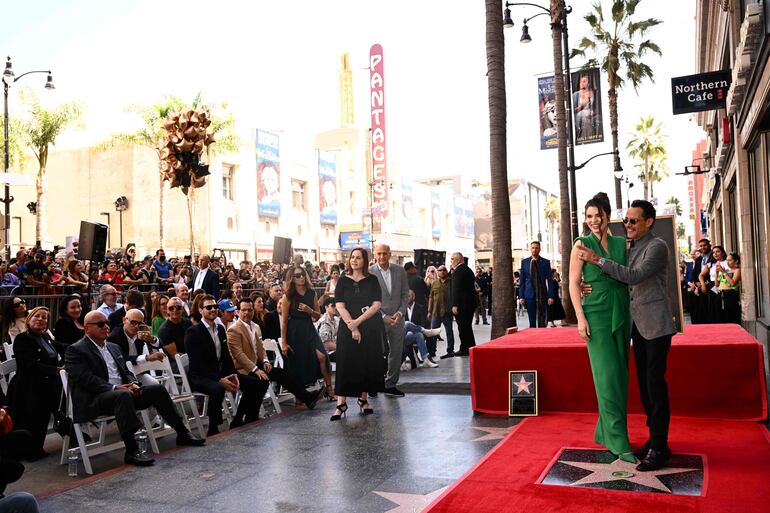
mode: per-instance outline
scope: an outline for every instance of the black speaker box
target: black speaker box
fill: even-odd
[[[79,260],[88,260],[98,262],[104,261],[108,234],[108,226],[103,224],[81,221],[77,255]]]
[[[446,263],[446,252],[426,249],[416,249],[414,252],[414,261],[418,274],[422,276],[425,274],[426,270],[429,266],[437,267]]]
[[[292,260],[292,239],[276,236],[274,238],[273,256],[272,263],[290,264]]]

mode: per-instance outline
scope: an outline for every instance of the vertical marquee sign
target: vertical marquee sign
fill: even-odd
[[[373,189],[373,207],[379,207],[381,217],[388,217],[388,187],[386,141],[385,108],[384,73],[383,52],[381,44],[373,44],[370,49],[370,80],[371,138],[372,175]]]

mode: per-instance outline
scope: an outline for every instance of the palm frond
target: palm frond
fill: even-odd
[[[612,13],[612,19],[615,24],[620,24],[626,16],[625,4],[625,0],[614,0],[611,11]]]
[[[660,56],[662,56],[662,51],[659,46],[655,43],[649,40],[645,40],[639,45],[637,53],[640,58],[648,51],[654,52]]]

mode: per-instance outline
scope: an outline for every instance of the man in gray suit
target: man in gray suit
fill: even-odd
[[[389,346],[387,373],[385,377],[385,393],[390,396],[403,397],[404,393],[396,388],[399,378],[404,339],[404,325],[408,300],[409,287],[407,274],[403,267],[390,263],[391,251],[388,245],[380,244],[373,249],[376,262],[369,270],[371,274],[377,277],[382,291],[382,302],[380,311],[382,315]]]
[[[665,241],[653,235],[652,230],[657,215],[651,202],[636,199],[627,211],[624,223],[628,237],[632,240],[627,259],[628,265],[622,266],[610,260],[606,260],[587,248],[581,248],[577,255],[583,261],[599,265],[604,273],[616,280],[629,285],[631,301],[632,339],[641,399],[647,418],[650,436],[647,442],[633,453],[642,461],[636,468],[641,471],[652,471],[663,467],[671,457],[668,441],[670,414],[668,394],[665,373],[672,336],[676,331],[673,313],[667,299],[668,247]]]

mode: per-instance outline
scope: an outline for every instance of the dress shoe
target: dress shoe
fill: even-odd
[[[669,460],[672,454],[669,448],[662,450],[650,449],[645,457],[637,467],[635,468],[640,471],[652,471],[657,470],[665,466],[665,465]]]
[[[218,427],[216,426],[209,426],[208,430],[207,431],[207,436],[212,436],[216,435],[220,433]]]
[[[651,441],[648,439],[642,446],[633,452],[634,456],[640,461],[644,459],[649,451],[650,447]]]
[[[440,357],[440,359],[444,359],[449,358],[456,356],[457,355],[453,352],[448,352]]]
[[[378,392],[369,392],[368,395],[371,398],[376,398],[378,396]]]
[[[240,427],[244,425],[244,420],[239,418],[235,418],[230,422],[229,427],[230,429],[234,429]]]
[[[151,466],[154,462],[153,458],[144,454],[138,450],[126,453],[124,459],[124,463],[137,466]]]
[[[482,323],[484,324],[482,325],[489,325],[490,323],[486,321]]]
[[[469,352],[467,351],[459,351],[455,353],[454,352],[454,356],[459,357],[464,357],[469,356]]]
[[[313,410],[316,405],[318,401],[322,396],[323,392],[325,392],[325,388],[323,386],[314,392],[310,392],[310,394],[305,403],[308,409]]]
[[[422,331],[423,335],[428,338],[433,337],[440,335],[441,331],[441,330],[440,326],[439,328],[429,329],[423,328]]]
[[[389,387],[391,388],[386,388],[384,391],[386,395],[394,397],[404,397],[405,393],[399,390],[395,387]]]
[[[201,439],[194,435],[189,431],[177,434],[176,443],[177,446],[201,446],[205,445],[205,439]]]

